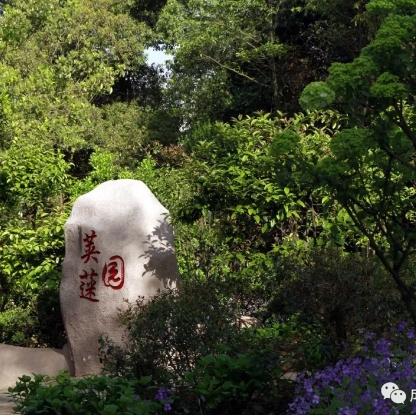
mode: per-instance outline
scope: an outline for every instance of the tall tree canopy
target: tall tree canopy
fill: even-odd
[[[309,82],[326,78],[327,69],[334,60],[351,61],[369,40],[369,31],[360,19],[363,10],[361,2],[351,1],[341,1],[323,2],[307,0],[290,1],[284,0],[234,0],[202,2],[194,0],[169,0],[160,15],[157,27],[162,34],[167,48],[175,53],[170,86],[174,103],[181,101],[183,112],[190,118],[200,120],[220,120],[229,121],[231,117],[263,110],[270,112],[280,110],[293,112],[299,108],[297,102],[299,92]]]
[[[411,0],[371,0],[367,6],[368,12],[377,20],[382,22],[373,42],[362,49],[360,56],[348,64],[335,63],[329,68],[330,75],[325,83],[316,82],[306,86],[299,101],[305,109],[317,109],[332,105],[346,115],[346,126],[335,135],[330,144],[332,154],[324,158],[318,166],[309,166],[319,180],[330,188],[335,198],[344,206],[355,225],[363,233],[378,256],[395,281],[410,313],[416,323],[416,296],[414,290],[403,278],[403,268],[416,252],[415,194],[416,172],[416,117],[415,104],[416,84],[415,69],[416,3]]]
[[[129,69],[144,63],[144,47],[151,33],[146,24],[137,22],[130,17],[128,3],[110,0],[88,1],[14,1],[5,6],[5,15],[0,21],[0,52],[2,104],[1,109],[3,146],[12,135],[17,139],[30,137],[62,146],[78,147],[83,144],[98,144],[102,138],[97,135],[96,125],[101,116],[93,102],[99,95],[111,93],[114,82]]]

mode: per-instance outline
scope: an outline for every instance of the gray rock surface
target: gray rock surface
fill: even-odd
[[[15,405],[12,401],[9,401],[10,398],[6,395],[7,393],[7,389],[1,389],[0,392],[0,414],[3,415],[10,415],[14,414],[13,409]]]
[[[26,348],[3,344],[0,344],[0,388],[2,390],[15,385],[18,378],[24,375],[32,376],[32,373],[52,376],[56,376],[60,370],[69,370],[70,361],[69,350],[68,346],[64,346],[63,350],[48,348]]]
[[[102,183],[92,191],[80,197],[75,201],[71,215],[65,226],[65,235],[66,249],[60,292],[61,308],[73,360],[72,375],[79,376],[90,374],[99,374],[101,370],[98,353],[100,335],[108,335],[121,346],[124,332],[118,321],[118,309],[125,307],[124,299],[134,302],[140,296],[148,298],[169,287],[180,287],[178,267],[174,247],[173,229],[167,218],[168,212],[143,182],[125,179]]]

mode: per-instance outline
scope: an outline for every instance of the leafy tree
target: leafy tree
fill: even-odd
[[[325,79],[330,64],[336,59],[350,61],[359,54],[360,48],[368,42],[368,32],[359,18],[362,13],[361,3],[354,0],[327,2],[304,0],[290,1],[284,0],[256,1],[235,0],[202,2],[191,0],[169,0],[159,16],[158,27],[168,48],[174,55],[174,62],[171,67],[172,73],[169,90],[172,95],[171,106],[179,105],[179,109],[190,124],[195,119],[201,121],[228,120],[241,114],[249,114],[261,110],[272,112],[277,110],[292,111],[298,109],[297,98],[300,91],[309,81]]]
[[[69,207],[67,203],[68,193],[71,182],[68,176],[69,165],[63,160],[63,155],[43,145],[15,139],[9,149],[0,155],[0,184],[2,191],[0,206],[1,215],[0,228],[0,341],[23,346],[37,344],[62,347],[64,336],[59,304],[59,284],[61,276],[61,265],[64,254],[63,226],[69,214]]]
[[[328,145],[334,130],[340,128],[341,122],[336,113],[330,111],[306,116],[300,114],[290,120],[284,117],[272,119],[269,114],[241,117],[231,124],[217,123],[213,125],[203,124],[189,136],[188,145],[196,163],[191,167],[196,173],[196,182],[200,189],[188,208],[188,214],[198,217],[204,208],[209,209],[221,222],[224,233],[228,236],[237,235],[232,241],[241,240],[263,251],[270,250],[276,243],[280,244],[288,237],[306,241],[311,240],[321,243],[335,237],[336,232],[328,232],[325,228],[330,216],[335,228],[337,221],[334,216],[340,215],[339,206],[330,206],[330,201],[325,189],[316,187],[308,173],[296,168],[299,164],[307,165],[323,158],[329,150]],[[333,129],[321,126],[330,119],[333,123]],[[248,241],[252,238],[256,241],[254,245]]]
[[[416,297],[413,287],[405,276],[405,269],[414,255],[416,246],[415,211],[416,206],[415,191],[416,170],[415,166],[416,148],[415,128],[416,124],[415,100],[416,88],[415,68],[416,4],[410,0],[372,0],[366,5],[369,14],[382,22],[372,43],[365,47],[358,58],[348,64],[334,63],[330,69],[330,76],[324,84],[318,83],[309,85],[302,94],[301,103],[306,108],[314,109],[331,104],[338,107],[348,117],[345,127],[335,135],[330,144],[331,153],[316,166],[310,166],[318,181],[326,186],[347,212],[355,227],[360,230],[397,285],[407,309],[416,325]]]
[[[150,35],[150,30],[145,24],[134,21],[129,15],[128,2],[108,0],[92,1],[27,1],[16,0],[5,6],[6,13],[0,21],[0,62],[5,73],[10,75],[0,80],[4,96],[0,102],[5,102],[0,111],[2,123],[8,127],[10,136],[22,138],[29,137],[67,148],[76,148],[97,143],[96,128],[101,119],[100,110],[93,105],[93,100],[103,94],[111,93],[114,82],[129,69],[144,63],[144,45]]]
[[[205,244],[205,258],[209,256],[210,269],[203,274],[212,281],[227,281],[231,284],[241,284],[241,301],[253,301],[253,292],[257,295],[256,303],[267,303],[278,284],[275,267],[281,255],[297,255],[300,248],[316,245],[335,245],[343,247],[353,242],[360,244],[360,234],[351,225],[349,216],[339,203],[333,200],[329,191],[322,186],[316,185],[310,173],[302,168],[323,159],[329,151],[328,145],[333,134],[342,124],[342,120],[333,110],[319,114],[299,115],[290,120],[284,117],[272,119],[269,114],[259,114],[254,117],[241,117],[232,123],[200,124],[188,138],[187,146],[191,154],[191,161],[184,169],[195,188],[188,199],[183,200],[175,216],[191,223],[199,222],[205,224],[205,234],[212,233]],[[331,129],[325,125],[331,120]]]
[[[158,19],[160,12],[165,5],[167,0],[133,0],[131,8],[131,16],[141,22],[144,22],[148,25],[153,29],[154,29]]]

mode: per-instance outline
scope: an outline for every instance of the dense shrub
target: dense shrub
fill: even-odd
[[[281,337],[279,333],[259,333],[256,328],[241,329],[238,324],[238,318],[244,311],[233,297],[231,291],[227,300],[219,285],[215,287],[209,284],[196,284],[186,287],[181,294],[173,290],[160,293],[148,302],[140,298],[136,304],[129,304],[126,312],[119,316],[127,331],[125,348],[118,347],[109,338],[101,339],[101,354],[106,370],[112,373],[129,378],[139,378],[145,375],[151,375],[156,382],[174,388],[184,401],[184,406],[192,412],[241,414],[243,407],[247,409],[251,405],[261,405],[265,408],[274,407],[287,392],[287,381],[282,379]]]
[[[54,287],[50,287],[45,289],[40,293],[34,296],[27,302],[23,302],[24,306],[10,305],[2,312],[0,312],[0,343],[4,343],[17,346],[26,347],[48,347],[61,348],[67,342],[60,308],[59,291]]]
[[[316,334],[315,338],[321,351],[309,364],[300,369],[314,370],[336,362],[345,350],[344,344],[356,345],[358,331],[362,326],[382,334],[393,324],[398,324],[405,312],[403,305],[392,281],[374,257],[365,257],[359,254],[347,254],[336,248],[316,248],[281,259],[277,270],[275,284],[270,290],[274,298],[268,304],[263,315],[263,320],[270,323],[280,320],[287,321],[295,314],[299,314],[298,323],[313,327]]]
[[[196,360],[215,351],[214,346],[218,344],[228,344],[234,351],[243,347],[241,332],[233,322],[238,314],[235,304],[224,304],[219,301],[214,289],[206,284],[200,284],[190,287],[186,287],[183,293],[172,290],[160,293],[148,302],[143,298],[139,298],[135,304],[128,304],[127,311],[121,314],[120,321],[126,326],[128,334],[126,341],[128,345],[126,350],[112,346],[108,348],[105,362],[111,370],[121,375],[138,377],[151,374],[158,381],[167,382],[173,377],[177,378],[182,377],[184,372],[194,369]]]
[[[215,356],[208,355],[196,362],[196,366],[193,371],[184,373],[188,386],[188,394],[194,395],[194,400],[188,398],[188,404],[192,413],[249,415],[254,413],[271,414],[279,413],[287,405],[285,393],[290,393],[292,385],[286,381],[276,382],[280,371],[277,367],[274,374],[266,370],[265,360],[252,352],[248,354],[240,354],[234,358],[224,353]],[[228,351],[228,347],[219,348]]]
[[[282,351],[282,368],[284,372],[297,372],[305,370],[314,370],[321,367],[323,363],[329,360],[337,350],[335,344],[328,344],[325,335],[320,325],[307,320],[301,313],[296,313],[289,318],[284,322],[277,322],[270,319],[266,327],[257,329],[257,336],[261,338],[269,338],[279,339],[279,345]]]
[[[33,335],[34,318],[31,314],[29,309],[25,309],[20,307],[15,307],[0,313],[0,342],[12,345],[27,347],[32,344],[31,336]]]
[[[14,409],[28,415],[49,414],[88,415],[92,414],[103,415],[128,415],[139,414],[143,415],[162,414],[171,408],[172,397],[167,396],[166,388],[159,388],[149,385],[152,378],[148,377],[137,380],[128,380],[120,377],[106,376],[97,376],[74,379],[70,378],[68,372],[60,372],[57,377],[51,378],[47,376],[35,374],[33,380],[28,376],[21,377],[14,388],[9,388],[8,391],[16,405]],[[155,388],[158,390],[155,396]]]

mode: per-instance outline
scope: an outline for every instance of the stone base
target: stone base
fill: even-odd
[[[27,348],[8,345],[4,344],[0,344],[0,389],[7,389],[9,387],[14,387],[20,376],[27,375],[33,377],[33,373],[51,376],[57,376],[60,370],[64,370],[69,371],[72,376],[73,372],[71,360],[69,348],[66,344],[63,349],[41,348]]]

